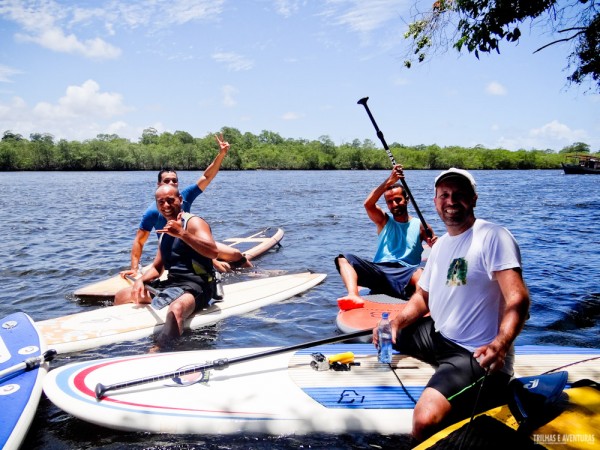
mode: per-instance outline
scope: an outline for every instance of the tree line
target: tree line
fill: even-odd
[[[100,134],[94,139],[79,141],[55,140],[51,134],[32,133],[28,139],[6,130],[0,142],[0,171],[96,171],[159,170],[163,168],[173,168],[177,170],[195,170],[206,167],[213,159],[219,149],[212,133],[200,138],[196,138],[184,131],[158,133],[154,128],[144,129],[138,143],[115,135]],[[219,131],[232,146],[222,165],[222,170],[313,170],[350,169],[365,170],[390,169],[390,160],[381,146],[369,139],[336,145],[327,135],[315,140],[287,139],[272,131],[263,131],[257,135],[248,132],[242,133],[235,128],[225,127]],[[441,147],[437,145],[408,146],[393,142],[389,147],[396,160],[407,169],[444,169],[450,167],[459,167],[469,169],[558,169],[565,160],[565,154],[576,153],[590,153],[590,148],[587,144],[579,142],[564,148],[558,153],[552,150],[522,150],[490,149],[479,146],[468,148],[456,146]]]

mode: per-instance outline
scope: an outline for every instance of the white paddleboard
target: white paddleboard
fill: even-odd
[[[42,380],[47,371],[48,364],[44,362],[41,366],[26,370],[22,370],[13,374],[15,376],[6,375],[0,378],[0,410],[2,415],[0,430],[0,446],[5,450],[18,448],[25,437],[36,411],[42,391]],[[6,371],[13,373],[7,369],[19,365],[28,359],[42,355],[45,350],[43,341],[30,317],[24,313],[20,312],[7,316],[0,320],[0,372]]]
[[[184,383],[169,379],[107,392],[101,401],[96,399],[95,390],[97,384],[109,385],[167,373],[222,359],[233,360],[273,350],[268,348],[225,349],[151,354],[73,363],[51,371],[45,380],[44,390],[49,399],[61,409],[85,421],[115,429],[161,433],[178,433],[219,434],[256,432],[276,435],[318,433],[371,432],[387,434],[405,434],[411,431],[413,409],[433,371],[430,366],[416,359],[394,353],[392,367],[378,363],[374,347],[370,344],[330,344],[259,358],[245,358],[222,369],[184,377]],[[600,375],[600,359],[588,360],[600,356],[600,350],[562,347],[525,346],[517,348],[516,369],[525,373],[535,364],[557,367],[567,362],[588,361],[569,366],[569,381],[589,377],[596,380]],[[328,357],[348,351],[353,352],[355,365],[348,371],[316,371],[311,368],[312,353],[319,352]]]
[[[225,239],[223,242],[245,254],[249,261],[257,258],[279,244],[284,235],[284,229],[272,227],[267,227],[241,236]],[[75,290],[73,294],[77,297],[82,298],[110,298],[115,296],[116,292],[124,288],[130,287],[133,283],[117,274],[109,278],[98,281],[84,286]],[[141,271],[147,271],[151,264],[144,267]],[[164,273],[162,279],[166,279],[166,273]]]
[[[155,310],[149,305],[124,304],[102,308],[39,322],[37,325],[49,348],[56,349],[59,353],[74,352],[122,341],[139,339],[160,332],[165,321],[168,309]],[[225,300],[197,312],[185,322],[186,328],[194,329],[213,324],[228,317],[243,314],[302,293],[322,282],[327,274],[304,272],[240,282],[224,285]]]

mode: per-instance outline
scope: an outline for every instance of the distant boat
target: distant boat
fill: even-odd
[[[565,174],[600,174],[600,158],[596,156],[588,155],[573,155],[569,157],[570,162],[566,163],[561,163],[563,169]]]

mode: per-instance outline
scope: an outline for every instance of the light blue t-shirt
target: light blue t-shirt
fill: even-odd
[[[378,248],[374,257],[373,262],[377,263],[386,262],[397,262],[403,265],[415,267],[420,265],[423,249],[420,231],[420,220],[414,217],[407,222],[398,222],[388,215],[387,223],[378,235]]]
[[[141,229],[150,232],[154,229],[161,229],[166,225],[166,220],[157,209],[156,202],[149,205],[142,217],[139,227]],[[182,208],[184,212],[190,212],[191,206],[193,202],[202,192],[196,183],[187,187],[180,192],[182,196],[183,200]]]

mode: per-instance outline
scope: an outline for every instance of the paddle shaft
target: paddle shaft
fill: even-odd
[[[272,356],[297,350],[325,344],[347,340],[367,335],[372,333],[372,328],[342,335],[304,343],[291,346],[278,348],[249,355],[229,359],[225,358],[175,371],[137,379],[113,384],[105,386],[100,383],[96,385],[95,392],[96,398],[100,400],[106,392],[154,382],[183,376],[210,369],[221,370],[226,368],[231,365],[257,359]]]
[[[19,373],[31,370],[37,367],[44,362],[52,360],[57,353],[56,350],[51,349],[36,357],[29,358],[20,363],[14,365],[1,371],[0,372],[0,381],[2,382],[6,379],[11,377]]]
[[[367,104],[368,97],[364,97],[356,103],[363,105],[376,131],[376,133],[382,144],[393,166],[397,164],[394,157],[389,148],[382,132],[379,128]],[[411,201],[416,212],[425,230],[426,235],[430,238],[434,237],[432,231],[428,226],[404,178],[401,178],[400,181],[403,187]]]
[[[159,291],[147,284],[144,284],[145,289],[147,290],[155,296],[159,294]],[[129,280],[134,282],[137,281],[135,278],[129,275],[125,275],[125,278],[129,279]]]

